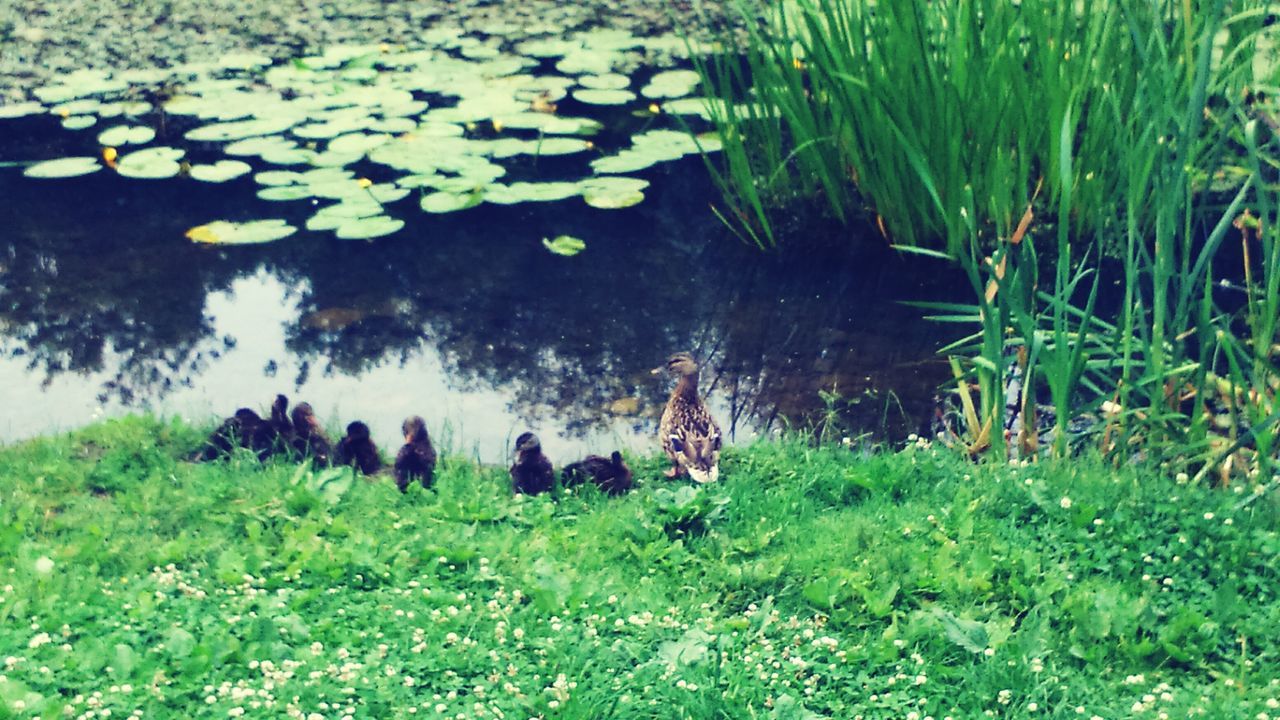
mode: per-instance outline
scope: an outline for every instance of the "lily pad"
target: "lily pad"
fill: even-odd
[[[351,219],[339,225],[335,232],[337,237],[341,239],[369,239],[392,234],[403,228],[405,224],[403,220],[383,215],[379,215],[371,217]]]
[[[425,195],[420,202],[423,211],[431,213],[448,213],[467,209],[477,206],[483,199],[483,193],[476,191],[459,193],[442,191]]]
[[[577,195],[581,192],[577,182],[518,182],[508,185],[496,184],[488,186],[485,190],[485,202],[507,205],[525,202],[550,202],[562,200]]]
[[[276,186],[265,187],[256,194],[261,199],[269,201],[289,201],[312,198],[312,195],[307,187],[302,185],[282,185]]]
[[[182,171],[179,161],[186,152],[175,148],[161,146],[132,152],[120,159],[116,167],[118,173],[123,176],[139,179],[164,179],[174,177]]]
[[[216,245],[241,245],[267,243],[292,235],[297,229],[283,220],[271,219],[240,223],[225,221],[217,221],[189,229],[185,236],[197,243]]]
[[[243,176],[253,170],[249,164],[236,160],[222,160],[212,164],[193,165],[190,169],[189,173],[192,178],[205,182],[219,183]]]
[[[155,131],[151,127],[119,125],[106,130],[99,134],[98,139],[100,145],[111,147],[116,147],[126,145],[143,145],[155,139]]]
[[[299,118],[287,117],[269,118],[216,123],[196,128],[187,132],[184,137],[192,141],[221,141],[236,140],[253,137],[275,135],[288,129],[297,124]]]
[[[96,172],[103,167],[97,157],[66,157],[37,163],[26,168],[23,174],[28,177],[37,178],[66,178],[80,176]]]
[[[693,70],[682,69],[665,71],[655,74],[641,91],[644,96],[653,99],[678,98],[688,95],[701,83],[701,76]]]
[[[566,235],[561,235],[552,240],[543,237],[542,243],[548,250],[555,254],[568,257],[576,255],[585,249],[585,242],[580,239]]]
[[[82,130],[97,124],[97,117],[88,115],[74,115],[69,117],[64,118],[61,124],[65,128],[69,130]]]
[[[578,79],[578,83],[585,88],[604,90],[619,90],[627,88],[631,84],[631,80],[627,76],[615,73],[600,75],[584,75]]]
[[[636,178],[606,176],[585,179],[579,183],[586,205],[600,209],[619,209],[629,207],[642,202],[644,198],[643,189],[649,185],[648,181]]]
[[[629,90],[591,89],[590,88],[573,90],[573,97],[580,102],[595,105],[622,105],[635,99],[635,94]]]
[[[0,119],[11,119],[23,117],[43,112],[44,107],[41,103],[35,102],[25,102],[5,105],[0,105]]]

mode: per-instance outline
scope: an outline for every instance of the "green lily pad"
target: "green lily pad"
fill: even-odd
[[[260,184],[270,186],[279,186],[297,184],[305,182],[303,174],[298,172],[278,170],[261,171],[255,175],[254,180]]]
[[[351,219],[339,225],[335,231],[337,237],[341,239],[369,239],[392,234],[403,228],[405,224],[403,220],[383,215],[379,215],[371,217]]]
[[[371,199],[348,199],[336,204],[320,208],[306,223],[307,229],[315,231],[328,230],[336,230],[345,223],[354,219],[374,217],[383,214],[383,207]]]
[[[307,187],[302,185],[280,185],[266,187],[258,191],[257,196],[261,199],[269,201],[290,201],[304,199],[310,199],[312,195]]]
[[[228,155],[243,156],[261,156],[265,153],[275,150],[292,150],[297,148],[297,142],[276,136],[256,137],[233,142],[223,147],[223,152]]]
[[[243,176],[253,170],[249,164],[236,160],[222,160],[212,164],[201,164],[191,166],[189,173],[192,178],[205,182],[219,183]]]
[[[604,90],[618,90],[625,89],[630,86],[631,80],[627,76],[615,73],[611,73],[603,75],[585,75],[578,78],[578,83],[585,88]]]
[[[139,179],[164,179],[174,177],[182,171],[179,161],[186,152],[179,149],[164,146],[135,151],[124,156],[119,160],[116,169],[121,176]]]
[[[580,239],[566,235],[561,235],[552,240],[543,237],[542,243],[548,250],[555,254],[568,257],[576,255],[585,249],[585,242]]]
[[[109,147],[127,145],[143,145],[155,139],[155,130],[149,127],[120,125],[101,132],[98,137],[99,144]]]
[[[507,158],[522,154],[537,156],[549,156],[570,154],[588,150],[591,146],[585,141],[577,138],[559,137],[545,137],[540,139],[528,140],[517,138],[503,138],[492,142],[488,148],[494,158]]]
[[[189,130],[184,136],[190,141],[227,141],[259,136],[271,136],[285,131],[297,124],[298,119],[290,116],[216,123]]]
[[[450,192],[440,191],[423,196],[420,204],[423,210],[430,213],[446,213],[464,210],[477,206],[483,199],[483,193],[478,191],[466,192]]]
[[[586,204],[599,209],[619,209],[629,207],[642,202],[644,198],[643,189],[650,185],[647,180],[625,177],[605,176],[582,180],[579,184]]]
[[[36,114],[43,112],[44,107],[41,103],[35,102],[25,102],[5,105],[0,105],[0,119],[14,119]]]
[[[665,71],[655,74],[641,91],[644,96],[652,99],[677,98],[685,96],[692,92],[702,82],[699,74],[692,70],[682,69]]]
[[[25,177],[40,178],[67,178],[85,175],[101,170],[102,166],[97,157],[66,157],[37,163],[26,168],[23,173]]]
[[[573,97],[580,102],[595,105],[619,105],[627,103],[635,99],[635,94],[628,90],[591,89],[578,89],[573,91]]]
[[[225,221],[216,221],[189,229],[185,236],[197,243],[215,245],[238,245],[268,243],[292,235],[297,229],[283,220],[270,219],[240,223]]]
[[[581,191],[576,182],[517,182],[509,185],[495,184],[489,186],[485,189],[484,198],[486,202],[506,205],[527,202],[551,202],[561,200],[578,195]]]
[[[361,156],[373,149],[385,143],[391,139],[390,135],[382,134],[373,135],[362,133],[354,133],[337,136],[328,143],[327,152],[348,154]]]
[[[69,130],[81,130],[91,127],[97,123],[97,117],[88,115],[75,115],[64,118],[61,124],[65,128]]]

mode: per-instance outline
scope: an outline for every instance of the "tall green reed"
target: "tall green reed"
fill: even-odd
[[[713,117],[727,139],[721,184],[741,223],[761,245],[778,242],[771,222],[796,197],[818,197],[842,220],[873,212],[892,243],[958,260],[975,292],[975,306],[932,306],[943,320],[978,323],[979,330],[944,349],[966,355],[981,398],[972,438],[1002,454],[1008,350],[1015,347],[1024,379],[1020,408],[1034,410],[1037,385],[1046,385],[1056,413],[1055,453],[1067,452],[1067,424],[1074,413],[1106,407],[1106,443],[1121,456],[1135,446],[1212,465],[1211,451],[1223,452],[1208,404],[1227,374],[1231,399],[1244,387],[1258,400],[1241,416],[1262,463],[1274,452],[1275,361],[1276,265],[1273,212],[1257,181],[1271,157],[1262,146],[1241,140],[1242,98],[1261,81],[1280,86],[1275,73],[1253,57],[1269,11],[1261,0],[1234,3],[1228,16],[1224,0],[1078,3],[903,3],[862,0],[800,0],[776,6],[763,24],[748,23],[747,42],[702,68],[712,90],[727,100]],[[1234,322],[1215,295],[1215,257],[1239,210],[1259,202],[1262,268],[1247,278],[1246,318]],[[1103,258],[1119,259],[1122,297],[1106,322],[1097,309]],[[1231,166],[1238,193],[1225,207],[1204,191],[1224,167]]]

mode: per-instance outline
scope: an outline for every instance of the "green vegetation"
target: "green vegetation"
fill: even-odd
[[[702,65],[705,80],[724,101],[707,106],[725,139],[720,181],[737,224],[763,245],[776,241],[772,226],[779,210],[815,200],[845,222],[873,213],[881,232],[906,250],[958,261],[974,289],[973,305],[930,305],[939,319],[978,327],[944,350],[966,359],[955,364],[966,407],[963,441],[970,451],[1007,457],[1003,433],[1011,402],[1033,428],[1038,396],[1050,397],[1055,418],[1052,449],[1060,458],[1069,452],[1069,424],[1083,413],[1102,417],[1088,441],[1122,458],[1138,448],[1201,476],[1267,478],[1276,461],[1280,346],[1280,248],[1274,168],[1280,166],[1274,104],[1261,94],[1280,84],[1269,3],[1216,1],[1067,3],[874,3],[863,0],[799,0],[781,4],[732,54]],[[1007,398],[1014,351],[1023,392]],[[1036,452],[1036,432],[1019,438],[1021,454]],[[1238,236],[1241,260],[1222,252]]]
[[[794,439],[727,452],[720,484],[697,488],[665,482],[658,458],[632,459],[641,488],[619,500],[597,495],[512,499],[502,470],[446,456],[434,492],[397,493],[392,482],[237,457],[222,464],[193,465],[181,460],[202,442],[202,429],[132,417],[0,450],[0,716],[91,717],[279,717],[811,718],[1038,717],[1274,717],[1280,704],[1280,512],[1274,496],[1226,493],[1130,467],[1117,471],[1091,459],[1035,465],[976,465],[920,442],[895,453],[868,456]]]

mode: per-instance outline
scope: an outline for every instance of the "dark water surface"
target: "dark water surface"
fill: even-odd
[[[263,411],[276,391],[310,403],[334,429],[357,417],[370,422],[380,443],[394,446],[405,415],[424,414],[433,435],[488,462],[503,459],[514,435],[528,427],[539,433],[553,459],[616,446],[648,451],[670,381],[648,374],[672,352],[687,349],[706,362],[702,388],[711,390],[717,415],[739,442],[788,422],[804,422],[822,407],[819,390],[835,390],[848,399],[847,416],[857,427],[894,437],[914,430],[931,408],[934,389],[947,375],[933,354],[949,329],[928,323],[897,301],[948,294],[938,270],[872,250],[855,255],[841,238],[797,238],[784,253],[762,253],[731,236],[708,209],[718,198],[701,160],[689,159],[650,170],[646,202],[625,210],[596,210],[577,199],[503,207],[487,205],[441,217],[420,213],[413,195],[392,207],[408,223],[402,232],[367,243],[306,231],[270,245],[215,248],[195,245],[182,236],[188,228],[215,219],[283,218],[301,227],[313,205],[260,201],[251,176],[219,186],[182,178],[163,181],[131,180],[109,172],[60,181],[26,179],[18,166],[0,170],[0,443],[75,427],[99,418],[144,409],[210,422],[244,404]],[[95,153],[93,134],[72,135],[43,117],[0,122],[0,162]],[[584,238],[588,248],[575,258],[552,255],[540,241],[562,233]]]

